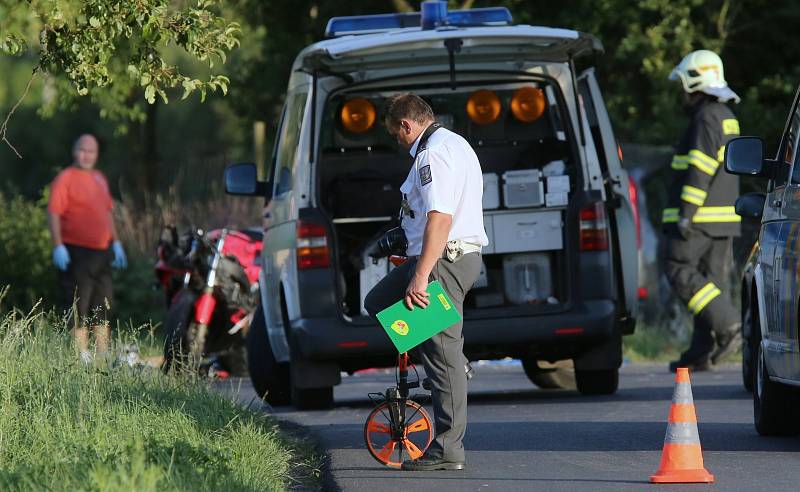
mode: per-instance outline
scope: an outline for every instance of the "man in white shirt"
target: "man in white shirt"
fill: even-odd
[[[433,111],[425,101],[416,95],[408,93],[395,96],[388,103],[385,115],[386,128],[415,159],[401,190],[403,194],[401,225],[408,242],[406,251],[409,261],[392,271],[372,289],[364,301],[366,309],[373,316],[403,297],[410,310],[416,305],[425,308],[429,303],[427,288],[430,281],[438,280],[462,315],[464,298],[478,277],[481,265],[481,248],[489,244],[483,225],[482,198],[483,185],[481,168],[477,156],[467,141],[460,136],[435,124]],[[435,421],[435,438],[422,457],[404,462],[402,468],[409,471],[462,470],[466,466],[463,439],[466,428],[467,378],[464,368],[462,325],[460,321],[420,345],[420,352],[431,387]]]

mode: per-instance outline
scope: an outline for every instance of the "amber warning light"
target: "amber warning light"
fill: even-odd
[[[501,113],[501,104],[500,100],[496,94],[489,90],[482,89],[471,94],[468,100],[466,109],[468,115],[473,122],[479,125],[485,125],[493,123],[497,121]]]
[[[541,89],[534,87],[527,86],[517,89],[514,93],[511,100],[511,112],[517,120],[523,123],[531,123],[537,120],[543,115],[546,106],[544,93]]]
[[[372,128],[376,119],[376,111],[374,105],[366,99],[362,98],[356,98],[348,101],[344,104],[340,112],[340,120],[343,126],[347,131],[358,134],[366,132]]]

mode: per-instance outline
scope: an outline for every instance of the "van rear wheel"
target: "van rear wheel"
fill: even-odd
[[[608,395],[613,394],[618,390],[619,376],[619,369],[589,370],[582,370],[576,369],[575,372],[576,385],[579,392],[584,395]]]
[[[576,386],[574,369],[571,361],[559,361],[553,365],[530,357],[522,358],[523,368],[528,379],[541,389],[575,389]]]

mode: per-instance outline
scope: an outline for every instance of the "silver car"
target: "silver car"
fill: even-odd
[[[728,173],[760,177],[767,181],[767,193],[747,193],[736,201],[736,212],[743,217],[760,221],[758,238],[746,263],[742,280],[743,360],[743,375],[745,387],[753,391],[755,427],[762,435],[795,435],[800,433],[798,386],[800,386],[800,341],[798,335],[800,312],[800,156],[800,92],[797,93],[775,159],[764,159],[764,143],[759,137],[739,137],[728,143],[725,155],[725,166]]]

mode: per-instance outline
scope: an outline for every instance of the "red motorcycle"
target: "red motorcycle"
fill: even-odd
[[[260,301],[258,278],[261,267],[262,232],[258,230],[213,230],[208,233],[198,230],[179,238],[175,228],[167,228],[162,235],[158,250],[159,259],[155,267],[157,278],[165,294],[168,310],[165,322],[166,338],[165,342],[163,370],[168,371],[176,365],[196,368],[220,378],[233,374],[244,376],[247,372],[245,340],[253,314]]]

